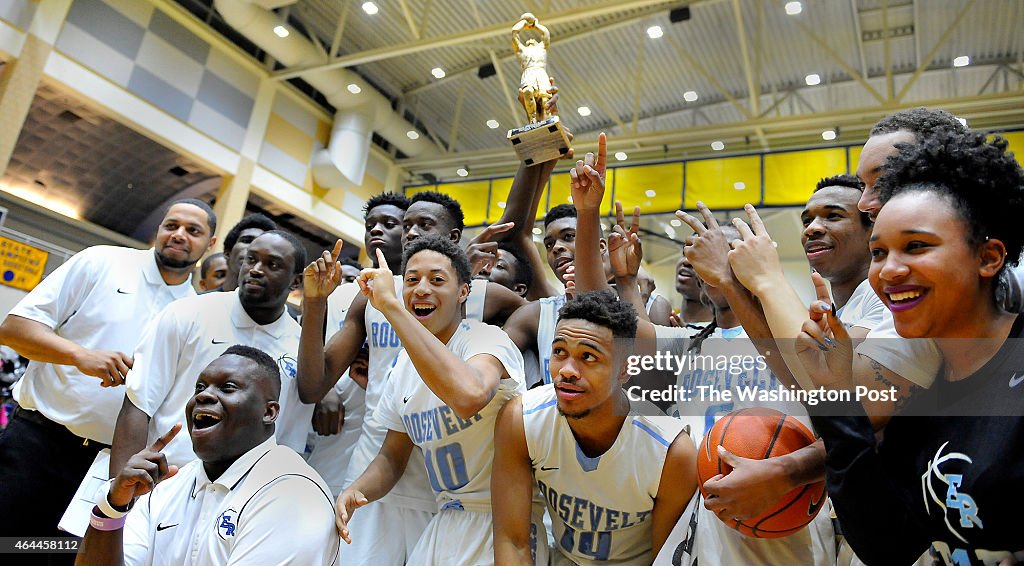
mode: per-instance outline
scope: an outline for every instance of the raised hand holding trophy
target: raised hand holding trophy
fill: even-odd
[[[547,50],[550,44],[550,31],[542,25],[532,13],[525,13],[512,29],[513,47],[522,70],[518,97],[526,112],[529,123],[522,127],[510,130],[507,136],[520,159],[528,166],[560,158],[569,152],[570,140],[561,124],[556,110],[547,104],[551,97],[552,85],[546,70]],[[534,38],[523,41],[521,31],[532,30],[540,34],[540,41]]]

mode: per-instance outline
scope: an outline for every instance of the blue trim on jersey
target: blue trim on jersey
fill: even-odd
[[[743,328],[740,326],[732,328],[724,328],[720,329],[723,338],[727,340],[732,340],[743,334]]]
[[[553,399],[545,403],[530,409],[523,411],[523,415],[528,415],[553,406],[557,403],[557,399]]]
[[[655,431],[646,425],[635,419],[631,423],[649,434],[665,446],[670,447],[671,442],[663,438]]]
[[[576,447],[576,457],[580,465],[584,472],[591,472],[597,469],[600,462],[601,456],[597,456],[592,458],[585,455],[577,442]]]

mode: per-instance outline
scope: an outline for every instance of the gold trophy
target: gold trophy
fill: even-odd
[[[546,71],[547,51],[550,44],[550,31],[542,25],[532,13],[525,13],[512,29],[513,48],[522,69],[518,98],[525,110],[530,124],[508,131],[507,137],[512,144],[519,158],[527,165],[531,165],[557,159],[568,153],[570,145],[566,130],[562,126],[555,110],[549,113],[546,104],[550,97],[551,81]],[[528,29],[540,34],[540,41],[532,37],[524,42],[520,34]]]

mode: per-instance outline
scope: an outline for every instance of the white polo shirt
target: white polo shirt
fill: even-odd
[[[109,246],[95,246],[78,253],[48,276],[8,313],[47,325],[58,335],[88,349],[119,351],[131,356],[147,323],[166,306],[175,300],[195,295],[190,279],[180,285],[168,286],[160,274],[153,249],[146,250]],[[82,373],[76,367],[32,361],[14,388],[14,397],[23,408],[37,410],[48,418],[65,426],[76,435],[106,444],[112,443],[114,427],[125,392],[120,388],[102,388],[99,379]]]
[[[335,527],[333,502],[323,481],[292,449],[277,445],[273,436],[240,457],[215,481],[208,479],[202,461],[194,460],[179,470],[177,475],[159,484],[154,491],[139,499],[128,516],[123,535],[124,561],[126,565],[174,565],[279,564],[330,565],[335,563],[339,547],[339,536]]]
[[[275,321],[266,325],[259,325],[249,317],[242,306],[237,292],[218,292],[196,296],[174,303],[162,311],[145,331],[135,352],[133,367],[126,378],[127,396],[136,406],[151,417],[147,441],[153,442],[178,422],[184,422],[186,404],[194,394],[196,381],[203,369],[232,345],[239,344],[255,347],[267,353],[278,363],[281,378],[280,413],[277,422],[277,440],[299,453],[304,451],[313,405],[302,404],[298,398],[296,375],[298,346],[301,327],[285,312]],[[196,458],[188,435],[178,434],[163,451],[169,464],[182,465]]]

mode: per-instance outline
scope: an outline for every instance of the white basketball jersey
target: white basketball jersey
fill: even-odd
[[[384,315],[368,302],[365,309],[364,323],[369,347],[368,382],[366,390],[363,429],[349,462],[346,485],[350,484],[363,473],[380,450],[388,429],[378,422],[374,415],[389,378],[389,374],[403,348],[401,342]],[[404,475],[386,497],[382,499],[405,507],[431,512],[438,511],[425,474],[422,451],[414,450],[411,456]],[[472,280],[470,296],[465,303],[467,319],[482,320],[488,280]],[[400,293],[404,285],[403,278],[397,274],[394,278],[396,292]]]
[[[558,319],[558,312],[566,301],[566,296],[563,294],[552,297],[539,298],[540,308],[537,330],[537,351],[539,368],[543,383],[550,384],[551,380],[549,367],[551,354],[551,347],[554,337],[554,332]]]
[[[387,428],[408,434],[424,455],[426,473],[440,508],[449,507],[490,513],[490,495],[495,421],[498,411],[507,400],[524,392],[522,355],[508,336],[498,327],[474,321],[463,321],[447,344],[447,348],[460,359],[467,360],[477,355],[488,354],[499,360],[510,377],[500,380],[496,394],[484,408],[468,419],[462,419],[429,389],[418,373],[406,350],[400,353],[376,412],[376,420]]]
[[[555,545],[561,553],[579,565],[617,564],[650,564],[652,560],[652,512],[669,446],[683,429],[681,421],[670,417],[643,416],[635,414],[636,406],[626,419],[613,445],[601,456],[589,458],[580,449],[565,417],[559,414],[554,385],[546,385],[527,392],[523,399],[523,416],[526,439],[537,485],[553,522]]]
[[[739,397],[741,389],[750,392],[775,390],[786,388],[771,371],[756,361],[758,352],[741,327],[729,329],[718,328],[702,343],[699,354],[704,360],[697,364],[697,354],[691,353],[692,367],[679,374],[677,386],[692,392],[690,401],[678,405],[680,419],[689,426],[694,443],[699,447],[704,436],[717,420],[731,412],[748,407],[768,407],[795,417],[813,431],[806,409],[800,403],[791,401],[760,402]],[[661,560],[669,547],[675,548],[688,538],[693,559],[700,565],[762,564],[771,565],[805,564],[819,566],[835,564],[835,537],[827,505],[806,528],[786,537],[773,539],[757,539],[748,537],[726,525],[704,506],[701,499],[691,515],[683,515],[659,556],[658,564],[667,563]],[[728,390],[733,394],[730,402],[693,397],[700,386],[709,386],[719,391]]]

